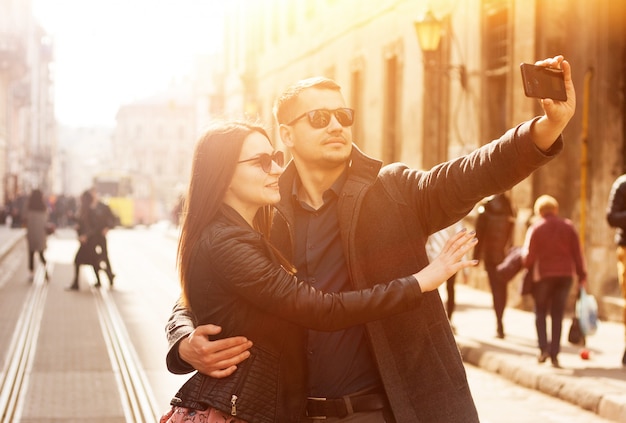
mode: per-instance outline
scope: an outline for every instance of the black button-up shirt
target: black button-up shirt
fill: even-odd
[[[316,288],[325,292],[351,291],[347,265],[342,248],[338,216],[338,202],[339,194],[347,176],[345,172],[323,196],[324,204],[317,211],[298,198],[298,190],[301,184],[298,178],[293,188],[293,197],[295,213],[295,251],[294,262],[299,280],[308,282]],[[360,325],[344,330],[331,332],[309,331],[307,350],[309,375],[309,395],[315,397],[338,398],[372,386],[380,385],[380,379],[367,342],[364,325]]]

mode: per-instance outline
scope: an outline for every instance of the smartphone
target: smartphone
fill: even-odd
[[[560,101],[567,101],[567,96],[564,81],[563,71],[558,69],[549,68],[526,63],[522,63],[520,66],[525,94],[527,97],[544,98],[548,98]]]

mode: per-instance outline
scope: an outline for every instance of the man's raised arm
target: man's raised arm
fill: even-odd
[[[543,151],[548,151],[561,134],[574,114],[576,106],[576,99],[574,86],[572,81],[570,64],[560,55],[552,58],[539,61],[534,64],[563,70],[567,101],[557,101],[550,99],[541,99],[540,101],[545,114],[533,123],[531,130],[531,135],[536,146]]]

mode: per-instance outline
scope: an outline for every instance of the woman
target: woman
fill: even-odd
[[[522,253],[524,265],[531,273],[534,281],[532,292],[535,303],[535,322],[540,352],[538,358],[539,363],[544,363],[549,356],[554,367],[560,367],[558,357],[560,350],[560,342],[565,305],[573,282],[573,274],[577,275],[580,289],[586,284],[586,268],[577,233],[571,221],[558,217],[558,201],[550,195],[541,195],[534,204],[534,213],[538,217],[530,227],[527,232]],[[551,319],[551,342],[547,341],[546,317],[549,308]]]
[[[101,283],[99,273],[101,258],[97,250],[98,242],[97,232],[98,228],[97,221],[97,217],[93,212],[94,197],[88,189],[81,195],[77,229],[80,245],[74,260],[74,274],[73,283],[66,289],[71,290],[79,290],[79,271],[81,265],[88,265],[92,267],[96,276],[96,287],[100,287]]]
[[[160,421],[170,423],[186,421],[271,422],[299,421],[305,416],[306,384],[306,328],[331,331],[389,316],[419,305],[423,292],[434,290],[457,270],[477,264],[473,261],[461,261],[463,254],[476,243],[473,233],[460,232],[450,239],[439,256],[419,273],[362,291],[326,294],[296,280],[292,267],[268,241],[273,204],[279,200],[278,179],[283,170],[283,152],[274,151],[264,128],[246,122],[226,122],[211,129],[199,140],[194,153],[192,176],[184,207],[178,257],[183,301],[190,307],[200,324],[211,322],[223,327],[220,337],[242,335],[254,341],[250,357],[231,375],[220,380],[197,373],[183,385],[171,403],[175,407]],[[296,402],[285,398],[300,398]]]
[[[46,247],[46,242],[47,236],[46,229],[46,225],[48,221],[48,212],[47,207],[44,201],[42,191],[38,189],[34,189],[28,199],[26,217],[26,221],[27,239],[29,251],[29,280],[32,281],[34,274],[34,261],[35,253],[37,253],[44,267],[44,277],[48,281],[48,275],[45,269],[46,265],[46,260],[44,254]]]

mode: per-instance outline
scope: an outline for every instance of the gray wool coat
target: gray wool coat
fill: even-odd
[[[46,248],[47,233],[46,235],[46,224],[48,219],[48,215],[46,211],[42,211],[28,210],[26,216],[27,214],[26,230],[27,228],[27,238],[29,251],[44,251]]]

